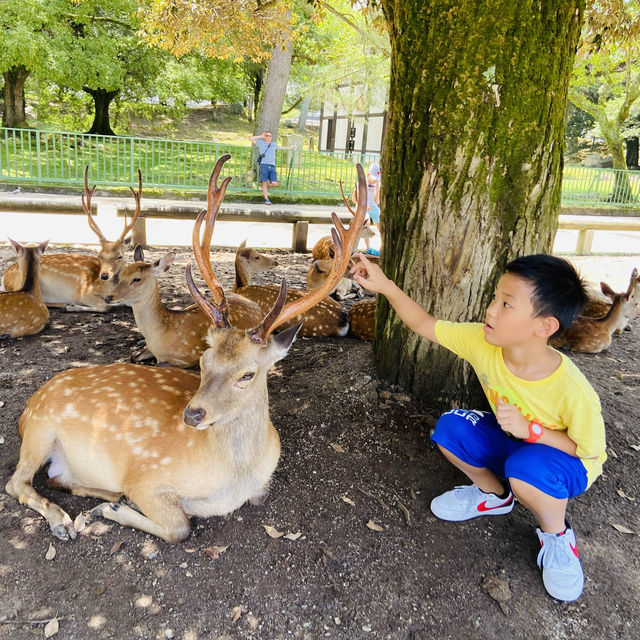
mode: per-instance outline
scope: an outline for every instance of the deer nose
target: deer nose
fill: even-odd
[[[101,273],[100,275],[100,279],[103,280],[108,280],[109,276],[109,274],[107,273]]]
[[[190,409],[188,406],[184,411],[184,419],[185,423],[191,426],[197,426],[204,418],[206,413],[204,409],[200,408],[194,409]]]
[[[104,301],[108,304],[109,304],[113,301],[114,297],[110,295],[104,297]]]

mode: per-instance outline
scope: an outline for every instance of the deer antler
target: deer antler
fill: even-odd
[[[638,275],[638,269],[634,268],[632,272],[628,288],[626,293],[627,293],[628,298],[632,293],[639,278]]]
[[[353,216],[357,215],[355,213],[350,206],[347,198],[345,195],[343,188],[343,182],[341,179],[339,183],[340,184],[340,188],[343,201],[351,215]]]
[[[142,178],[141,171],[142,170],[138,169],[138,193],[135,192],[132,187],[129,187],[134,197],[136,207],[134,215],[131,221],[127,226],[126,221],[125,217],[125,227],[119,239],[121,242],[126,237],[127,233],[132,230],[139,217],[141,205],[142,183]]]
[[[96,188],[96,184],[89,190],[88,183],[88,174],[89,166],[85,164],[84,181],[84,187],[82,195],[82,204],[84,212],[88,215],[88,223],[90,227],[98,237],[100,239],[106,242],[106,239],[93,218],[91,211],[91,200]]]
[[[331,213],[335,228],[331,230],[336,252],[331,271],[328,278],[320,288],[312,291],[307,295],[284,306],[281,310],[277,310],[277,301],[273,308],[260,326],[248,332],[252,340],[264,342],[271,332],[291,318],[303,313],[325,297],[330,293],[342,277],[346,269],[356,242],[365,219],[367,206],[366,198],[359,197],[354,217],[348,229],[344,228],[336,213]],[[358,179],[358,194],[366,193],[366,180],[363,168],[359,163],[357,167]],[[284,289],[286,296],[286,284],[281,285],[280,298]],[[271,319],[272,316],[274,321],[267,325],[267,319]]]
[[[211,319],[216,328],[227,328],[231,327],[229,320],[229,307],[222,286],[212,270],[210,259],[210,246],[215,220],[231,177],[227,177],[218,189],[217,180],[223,165],[231,157],[228,153],[219,158],[210,177],[207,201],[207,209],[201,211],[195,222],[192,237],[194,256],[199,269],[210,290],[213,302],[209,302],[198,289],[193,280],[189,264],[186,274],[189,291],[197,304]],[[202,242],[200,240],[200,232],[202,224],[206,217],[206,222]]]

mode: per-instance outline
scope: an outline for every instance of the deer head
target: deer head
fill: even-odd
[[[89,226],[98,237],[100,244],[98,255],[100,262],[100,279],[105,281],[112,280],[121,270],[124,264],[124,257],[125,247],[128,242],[127,235],[133,228],[138,219],[140,212],[142,188],[142,180],[141,171],[138,169],[138,191],[136,192],[130,187],[131,192],[135,201],[135,213],[129,224],[125,223],[124,230],[118,239],[112,242],[107,240],[98,226],[91,213],[91,200],[96,188],[95,184],[90,190],[88,184],[88,165],[85,165],[84,186],[82,197],[83,210],[87,214]]]

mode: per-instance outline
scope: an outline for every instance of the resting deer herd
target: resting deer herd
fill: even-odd
[[[135,248],[133,264],[124,265],[125,238],[140,213],[142,177],[134,194],[136,214],[116,242],[106,241],[91,214],[91,190],[86,170],[81,204],[102,247],[97,258],[78,254],[43,255],[48,243],[27,247],[11,239],[18,261],[5,271],[0,296],[0,340],[40,333],[49,319],[48,306],[104,312],[113,304],[129,304],[147,346],[132,356],[132,364],[115,364],[76,368],[55,375],[30,398],[17,424],[22,441],[17,468],[6,485],[6,492],[44,516],[54,535],[64,541],[77,536],[71,517],[55,503],[40,496],[32,485],[34,474],[47,464],[48,486],[101,500],[93,514],[177,544],[190,534],[190,516],[226,515],[246,502],[259,503],[265,497],[280,454],[279,436],[270,419],[266,374],[275,362],[285,357],[297,335],[340,336],[348,333],[365,340],[374,339],[376,300],[360,300],[351,307],[348,317],[338,300],[351,294],[348,273],[352,254],[365,231],[366,199],[356,206],[350,228],[345,229],[335,214],[331,238],[322,238],[307,276],[307,291],[290,290],[284,278],[278,287],[251,284],[254,274],[278,267],[276,260],[242,244],[235,254],[236,281],[232,291],[224,291],[212,267],[210,249],[216,217],[231,178],[217,182],[228,154],[218,160],[210,178],[206,206],[195,221],[192,240],[195,262],[209,290],[209,298],[195,283],[190,264],[186,270],[186,285],[196,304],[181,310],[168,309],[161,299],[159,281],[175,260],[171,251],[152,263],[145,262],[142,247]],[[603,282],[600,291],[611,301],[592,300],[565,335],[553,340],[552,345],[594,353],[608,348],[613,334],[626,328],[635,313],[640,295],[640,278],[634,268],[627,290],[618,294]],[[366,193],[366,176],[358,164],[358,192]],[[136,364],[155,357],[157,367]],[[186,370],[199,364],[199,372]],[[112,402],[125,395],[126,401]]]

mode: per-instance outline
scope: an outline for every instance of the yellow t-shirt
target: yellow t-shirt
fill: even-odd
[[[569,358],[561,353],[562,361],[558,369],[546,378],[538,380],[524,380],[511,373],[504,363],[501,347],[489,344],[484,337],[483,325],[479,323],[457,323],[438,320],[435,327],[436,336],[440,344],[471,364],[477,375],[486,396],[495,415],[498,398],[502,398],[505,403],[517,405],[524,417],[541,425],[546,428],[564,431],[577,446],[576,454],[581,460],[587,472],[588,486],[601,474],[606,455],[605,433],[599,398],[585,377]]]

